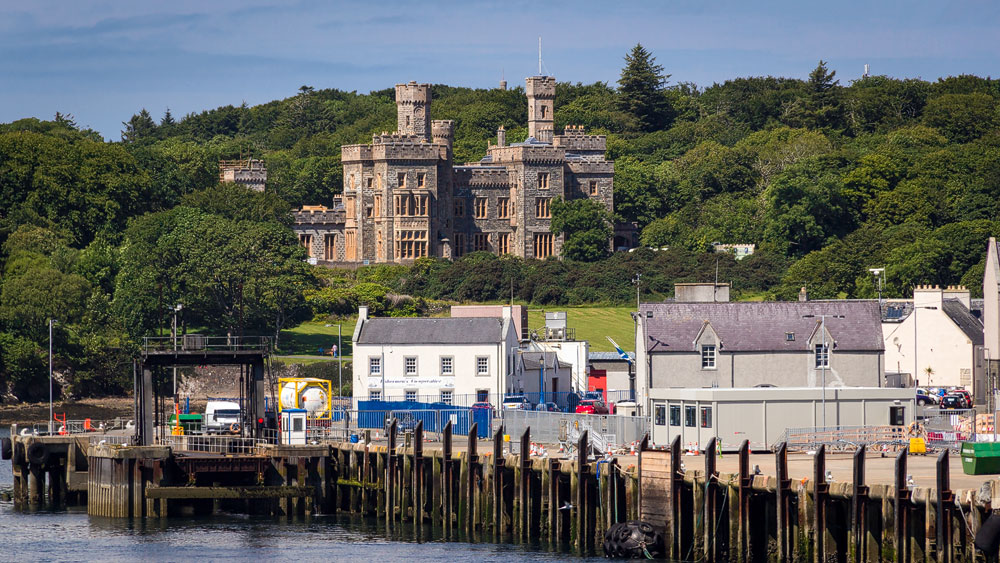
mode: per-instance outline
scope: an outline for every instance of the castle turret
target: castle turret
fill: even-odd
[[[526,92],[528,100],[528,118],[529,136],[546,143],[552,143],[554,129],[553,116],[556,82],[554,77],[544,76],[535,76],[526,78]]]
[[[415,135],[429,141],[431,133],[430,115],[431,95],[431,86],[427,84],[417,84],[414,80],[406,84],[396,84],[397,130],[400,134]]]
[[[435,120],[431,122],[432,135],[432,139],[435,144],[442,144],[447,146],[447,160],[451,158],[454,135],[454,120]]]
[[[497,146],[502,147],[506,146],[506,132],[503,126],[504,125],[500,125],[497,131]]]

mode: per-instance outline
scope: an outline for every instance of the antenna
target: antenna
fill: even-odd
[[[542,74],[542,47],[541,43],[542,39],[539,35],[538,42],[538,75],[541,76]]]
[[[869,76],[870,68],[870,66],[867,62],[864,66],[864,72],[863,77],[865,77],[865,78]]]

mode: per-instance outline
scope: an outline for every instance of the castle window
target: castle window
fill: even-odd
[[[497,238],[497,253],[501,255],[510,253],[510,233],[498,233]]]
[[[549,173],[538,173],[538,189],[549,189]]]
[[[418,173],[417,176],[417,189],[421,189],[425,188],[426,180],[426,174],[424,173]]]
[[[356,260],[356,244],[357,246],[356,237],[356,230],[353,229],[345,231],[345,260],[352,261]]]
[[[536,232],[534,235],[534,256],[538,259],[543,259],[553,255],[553,237],[552,233],[546,233]]]
[[[380,173],[378,174],[377,175],[377,188],[378,190],[382,190],[383,185],[382,178],[382,174]]]
[[[396,242],[396,256],[401,259],[414,259],[427,256],[427,231],[418,231],[404,230],[398,232],[398,238]]]
[[[461,257],[465,254],[466,246],[466,235],[463,233],[456,233],[453,240],[455,240],[453,254],[455,258]]]
[[[377,194],[374,198],[374,210],[373,212],[375,217],[380,217],[382,214],[381,209],[382,211],[382,196]]]
[[[598,195],[598,185],[597,181],[590,181],[589,185],[590,195],[593,196]]]
[[[300,244],[305,248],[307,252],[307,256],[312,257],[312,235],[308,234],[300,234],[299,237]]]
[[[476,197],[474,203],[474,208],[475,218],[479,219],[483,219],[487,217],[487,210],[488,202],[487,198]]]
[[[373,179],[369,177],[368,179],[367,177],[367,188],[370,189],[372,188],[373,184]]]
[[[536,214],[536,218],[551,218],[550,207],[550,198],[536,198],[535,206]]]
[[[336,247],[337,243],[337,234],[326,234],[324,238],[324,260],[333,261],[337,259]]]
[[[465,213],[465,201],[461,199],[456,199],[454,203],[454,213],[455,217],[464,217]]]
[[[497,200],[497,218],[501,219],[505,219],[509,218],[510,214],[509,210],[510,206],[510,198],[506,197],[499,197]]]
[[[405,172],[402,172],[398,174],[399,189],[405,189],[407,186],[407,176]]]
[[[475,233],[473,243],[474,241],[474,251],[490,251],[489,237],[488,233]]]
[[[547,106],[543,104],[542,106],[541,104],[541,118],[544,119],[546,118],[546,114]]]

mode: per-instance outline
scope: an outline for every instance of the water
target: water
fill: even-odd
[[[136,560],[203,561],[226,560],[369,561],[381,563],[397,561],[430,560],[453,562],[492,561],[505,562],[574,560],[573,556],[521,545],[433,541],[417,543],[407,529],[389,535],[378,521],[342,515],[312,517],[309,521],[286,523],[267,518],[227,515],[154,521],[135,521],[89,517],[83,507],[61,512],[20,513],[13,510],[12,502],[0,502],[0,530],[5,531],[0,560],[19,561],[103,561]],[[0,461],[0,488],[12,485],[11,463]],[[9,428],[0,428],[0,437],[9,435]]]

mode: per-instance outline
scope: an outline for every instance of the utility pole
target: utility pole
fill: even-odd
[[[641,274],[637,272],[634,277],[632,281],[636,286],[636,311],[639,312],[640,302],[640,284]]]
[[[53,413],[53,329],[56,320],[50,318],[49,322],[49,401],[48,433],[50,436],[53,432],[54,411]]]

